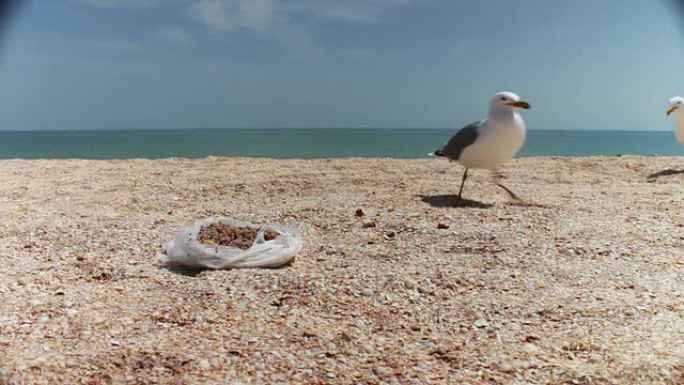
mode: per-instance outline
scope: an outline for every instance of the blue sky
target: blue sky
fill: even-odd
[[[175,128],[327,127],[440,128],[458,127],[484,115],[490,95],[500,90],[515,90],[534,105],[526,115],[530,129],[624,129],[667,130],[672,124],[664,114],[668,98],[684,92],[684,21],[678,20],[669,2],[645,0],[576,0],[570,1],[528,0],[45,0],[31,0],[19,9],[4,42],[0,58],[0,130]]]

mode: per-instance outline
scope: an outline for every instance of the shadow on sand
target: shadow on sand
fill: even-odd
[[[198,267],[196,268],[192,268],[172,263],[170,264],[165,264],[161,263],[159,267],[179,275],[192,278],[199,277],[206,273],[236,269],[239,268],[214,269]],[[280,270],[289,267],[294,263],[297,258],[293,258],[283,265],[270,267],[260,267],[257,269],[268,270]]]
[[[677,175],[684,174],[684,169],[679,170],[673,169],[667,169],[648,175],[648,179],[655,179],[659,177],[666,176]]]
[[[193,268],[189,268],[184,266],[173,264],[163,265],[159,267],[166,269],[174,273],[184,276],[193,278],[199,276],[203,273],[210,270],[209,269]]]
[[[485,209],[493,207],[495,205],[472,200],[459,198],[458,196],[454,195],[436,195],[432,196],[420,196],[421,200],[426,203],[433,207],[438,208],[474,208]]]

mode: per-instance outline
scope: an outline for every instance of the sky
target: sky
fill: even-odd
[[[579,0],[567,1],[529,0],[29,0],[17,9],[0,46],[0,130],[335,127],[371,128],[457,128],[485,116],[490,96],[501,90],[515,91],[534,106],[525,115],[529,129],[566,129],[669,130],[674,123],[664,117],[668,98],[684,92],[684,22],[666,0]]]

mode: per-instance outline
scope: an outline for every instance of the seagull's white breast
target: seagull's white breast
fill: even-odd
[[[680,118],[678,118],[678,119],[675,131],[675,136],[678,142],[682,145],[684,145],[684,119]]]
[[[478,136],[475,142],[463,150],[458,160],[465,168],[477,168],[495,171],[505,162],[514,157],[522,147],[526,138],[526,126],[521,116],[514,112],[512,115],[502,118],[488,118],[478,129]]]

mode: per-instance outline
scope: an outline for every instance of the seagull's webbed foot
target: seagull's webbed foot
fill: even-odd
[[[503,175],[498,171],[493,171],[492,174],[493,181],[495,185],[501,188],[507,193],[508,193],[512,200],[515,201],[522,201],[512,190],[505,186],[501,183],[501,179],[503,179]]]
[[[522,201],[522,199],[521,199],[512,191],[501,183],[497,182],[496,184],[499,188],[500,187],[509,194],[513,201],[523,202]]]
[[[501,173],[497,172],[493,172],[493,176],[495,185],[501,188],[511,197],[511,201],[507,204],[514,206],[527,207],[544,207],[546,205],[522,199],[510,189],[501,183],[500,180],[503,178]]]
[[[507,203],[507,204],[511,206],[524,207],[541,207],[539,208],[549,207],[548,205],[531,201],[523,200],[511,200],[511,201]]]
[[[497,182],[496,185],[500,187],[510,195],[511,200],[508,204],[512,206],[527,207],[547,207],[546,205],[539,203],[522,199],[518,196],[512,191],[508,188],[502,184]]]
[[[650,181],[654,181],[658,178],[663,176],[667,176],[684,174],[684,169],[683,169],[669,168],[671,169],[667,169],[648,175],[648,180]]]

